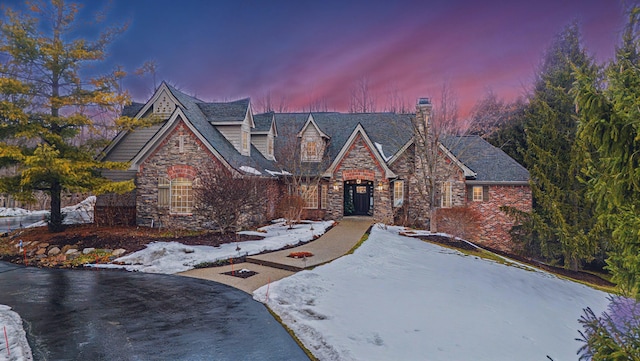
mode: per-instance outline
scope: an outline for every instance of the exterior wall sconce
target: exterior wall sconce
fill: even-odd
[[[334,191],[338,191],[339,189],[339,184],[337,180],[335,182],[334,180],[333,187]]]
[[[382,181],[380,181],[377,186],[377,190],[379,191],[383,191],[384,189],[384,185]]]
[[[361,184],[361,179],[357,179],[356,182],[356,184]]]

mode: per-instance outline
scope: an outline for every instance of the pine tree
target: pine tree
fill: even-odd
[[[577,269],[581,261],[592,259],[598,250],[598,243],[589,234],[592,227],[592,206],[584,197],[586,186],[580,179],[580,173],[584,148],[576,139],[578,126],[573,99],[569,93],[575,79],[573,73],[573,68],[592,69],[594,65],[581,45],[579,28],[573,23],[557,36],[545,56],[525,117],[526,151],[523,157],[531,175],[531,184],[534,206],[532,217],[534,234],[542,255],[550,259],[563,260],[565,267]]]
[[[577,69],[577,80],[573,91],[581,121],[579,137],[587,144],[594,148],[596,152],[590,153],[583,171],[590,177],[588,194],[596,203],[598,226],[612,234],[612,248],[608,254],[607,264],[613,275],[613,279],[626,294],[640,299],[640,49],[638,28],[640,21],[640,8],[636,7],[630,11],[628,23],[624,32],[621,46],[617,48],[615,60],[603,69],[591,73]]]
[[[61,192],[93,190],[97,192],[131,189],[132,183],[111,183],[100,176],[98,168],[122,168],[124,164],[112,163],[100,163],[96,161],[96,143],[87,140],[87,135],[95,130],[90,116],[105,112],[118,112],[119,107],[128,101],[128,94],[115,91],[124,73],[118,69],[110,74],[91,78],[84,76],[87,65],[103,60],[106,55],[106,49],[112,40],[123,28],[110,28],[101,32],[97,40],[91,41],[78,37],[77,20],[79,5],[67,4],[62,0],[52,0],[50,4],[39,3],[29,4],[29,13],[23,13],[7,8],[0,24],[0,106],[0,167],[12,167],[15,175],[0,177],[0,192],[14,193],[24,199],[31,199],[35,191],[43,191],[51,195],[50,231],[62,231]]]

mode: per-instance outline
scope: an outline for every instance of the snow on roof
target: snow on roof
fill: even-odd
[[[244,172],[247,173],[257,175],[262,175],[262,173],[256,169],[252,167],[246,166],[240,166],[239,169]]]

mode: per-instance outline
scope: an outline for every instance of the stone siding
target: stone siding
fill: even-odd
[[[136,224],[143,226],[150,226],[198,230],[208,223],[206,215],[195,212],[187,214],[172,214],[169,206],[158,206],[158,178],[166,178],[170,180],[177,178],[185,178],[195,181],[198,176],[198,169],[206,169],[210,167],[223,167],[223,165],[191,131],[181,120],[164,140],[141,165],[137,175],[136,210]],[[275,205],[277,201],[278,185],[269,183],[266,190],[267,198],[264,209],[257,209],[255,214],[249,214],[244,221],[248,224],[264,222],[266,216],[275,214]],[[181,135],[183,140],[181,152],[179,144]]]
[[[337,190],[333,187],[329,187],[329,206],[327,210],[326,217],[333,219],[339,219],[343,217],[344,211],[344,182],[350,180],[362,179],[363,180],[373,181],[373,217],[379,220],[392,220],[393,213],[388,180],[386,179],[383,167],[378,162],[373,152],[368,146],[361,135],[358,135],[336,168],[333,181],[337,184]],[[378,189],[378,184],[382,184],[383,190]]]

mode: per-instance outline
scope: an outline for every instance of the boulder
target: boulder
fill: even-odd
[[[78,250],[73,248],[70,248],[66,250],[67,251],[63,253],[66,255],[68,255],[77,254],[79,251]]]
[[[36,255],[44,255],[46,252],[46,248],[40,248],[36,251]]]
[[[47,254],[50,256],[56,256],[60,254],[61,252],[60,248],[59,248],[55,246],[49,250]]]
[[[84,248],[82,252],[85,255],[90,253],[96,250],[94,249],[96,248]]]
[[[112,255],[116,257],[120,257],[121,256],[127,252],[125,249],[119,248],[121,249],[117,249],[112,252]]]

